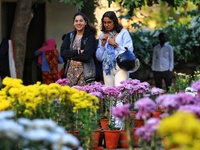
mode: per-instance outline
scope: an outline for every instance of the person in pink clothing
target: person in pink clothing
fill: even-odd
[[[58,74],[58,63],[63,63],[63,60],[58,51],[56,48],[56,40],[53,38],[49,38],[43,45],[42,47],[38,49],[35,53],[36,56],[40,56],[38,58],[38,64],[41,68],[42,72],[42,80],[44,84],[48,84],[53,83],[57,81],[59,77]]]

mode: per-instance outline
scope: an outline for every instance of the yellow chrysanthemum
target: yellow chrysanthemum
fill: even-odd
[[[193,144],[192,150],[199,150],[200,148],[200,139],[197,139],[193,141],[192,146]]]
[[[22,85],[23,81],[21,79],[17,79],[8,77],[5,77],[2,82],[3,85],[5,85],[4,89],[7,90],[8,90],[12,87],[20,88],[20,87],[24,85]]]
[[[187,123],[184,123],[184,132],[185,132],[194,137],[199,137],[200,135],[200,125],[198,126],[196,125],[200,123],[199,120],[195,119],[192,117],[190,118],[188,118]]]
[[[182,145],[186,145],[191,143],[192,139],[193,138],[189,135],[184,133],[179,132],[177,133],[172,134],[171,138],[173,143],[175,144]]]
[[[31,111],[34,110],[36,110],[36,107],[37,105],[33,103],[26,103],[26,108]]]
[[[51,83],[50,85],[49,83],[49,88],[60,90],[61,90],[62,86],[59,84],[55,83]]]
[[[6,96],[6,91],[2,90],[0,92],[0,96]]]
[[[11,88],[9,91],[9,93],[11,96],[16,98],[20,96],[21,93],[20,92],[19,88]]]
[[[10,106],[10,102],[7,100],[0,100],[0,111],[2,111],[8,109]]]
[[[56,98],[61,94],[59,92],[56,88],[52,89],[54,88],[48,90],[48,97],[51,98]]]
[[[32,115],[33,114],[32,111],[31,111],[27,109],[24,111],[25,116],[26,115]]]
[[[193,141],[194,141],[200,137],[200,122],[193,113],[179,111],[174,114],[163,119],[160,124],[158,130],[158,134],[163,135],[161,136],[166,136],[168,137],[171,144],[177,144],[181,146],[188,146],[188,145],[192,146]]]
[[[42,84],[42,85],[38,87],[39,92],[40,90],[41,95],[47,95],[48,91],[48,85],[44,84]]]
[[[30,103],[34,103],[34,99],[35,97],[34,93],[29,93],[31,92],[27,93],[22,97],[20,97],[19,102],[22,104]]]

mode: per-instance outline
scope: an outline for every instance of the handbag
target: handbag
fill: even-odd
[[[118,55],[116,59],[116,61],[119,67],[124,70],[129,72],[133,72],[137,71],[140,65],[139,59],[137,58],[136,57],[134,53],[128,50],[129,49],[125,47],[125,52]]]

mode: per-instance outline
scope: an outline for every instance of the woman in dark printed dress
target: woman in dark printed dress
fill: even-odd
[[[70,80],[69,86],[72,86],[77,85],[82,86],[88,84],[90,84],[95,81],[96,72],[95,67],[94,58],[93,58],[96,48],[96,40],[95,36],[96,34],[96,30],[89,22],[88,18],[81,12],[77,12],[73,18],[74,29],[76,29],[73,31],[68,33],[65,37],[60,49],[62,58],[67,62],[66,69],[67,69],[66,73],[66,77]]]

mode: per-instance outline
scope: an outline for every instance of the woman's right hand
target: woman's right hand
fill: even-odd
[[[101,39],[101,41],[102,45],[100,46],[105,46],[106,42],[108,38],[108,35],[106,34],[104,34]]]

